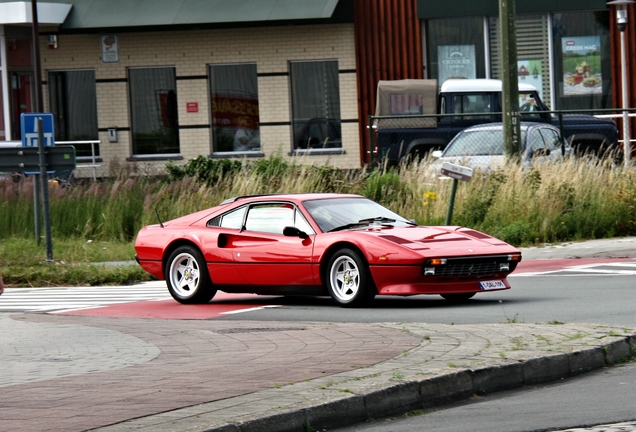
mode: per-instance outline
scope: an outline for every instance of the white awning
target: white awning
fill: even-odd
[[[14,2],[0,3],[0,25],[4,24],[9,25],[32,24],[32,3],[29,1],[18,1]],[[45,3],[37,1],[37,7],[38,23],[44,25],[61,25],[65,20],[73,5],[60,3]]]

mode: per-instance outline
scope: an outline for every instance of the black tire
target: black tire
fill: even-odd
[[[325,271],[325,281],[326,287],[331,297],[339,306],[346,307],[356,307],[367,305],[376,295],[377,291],[366,262],[359,253],[351,249],[343,248],[334,253],[329,260],[328,264]]]
[[[448,301],[454,303],[462,303],[467,301],[474,296],[475,296],[476,293],[464,293],[460,294],[442,294],[441,296]]]
[[[171,253],[166,263],[164,274],[169,292],[175,300],[183,304],[204,304],[209,302],[213,298],[216,293],[211,281],[205,261],[200,251],[192,246],[180,246]]]

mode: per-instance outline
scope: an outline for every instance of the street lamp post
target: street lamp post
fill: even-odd
[[[629,108],[627,77],[627,62],[626,49],[625,32],[628,20],[626,6],[634,2],[634,0],[614,0],[607,3],[609,5],[615,5],[617,8],[617,21],[621,39],[621,80],[622,94],[623,116],[623,127],[624,161],[626,167],[630,165],[631,151],[631,141],[629,117],[628,109]]]

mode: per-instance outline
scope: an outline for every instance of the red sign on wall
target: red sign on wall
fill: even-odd
[[[190,113],[198,113],[199,111],[199,107],[198,102],[187,102],[186,104],[187,112]]]

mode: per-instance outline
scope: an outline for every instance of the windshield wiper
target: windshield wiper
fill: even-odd
[[[332,229],[328,232],[332,232],[339,231],[369,225],[375,222],[384,223],[389,223],[396,222],[396,220],[391,218],[383,217],[376,217],[372,218],[361,219],[357,222],[346,224]]]

